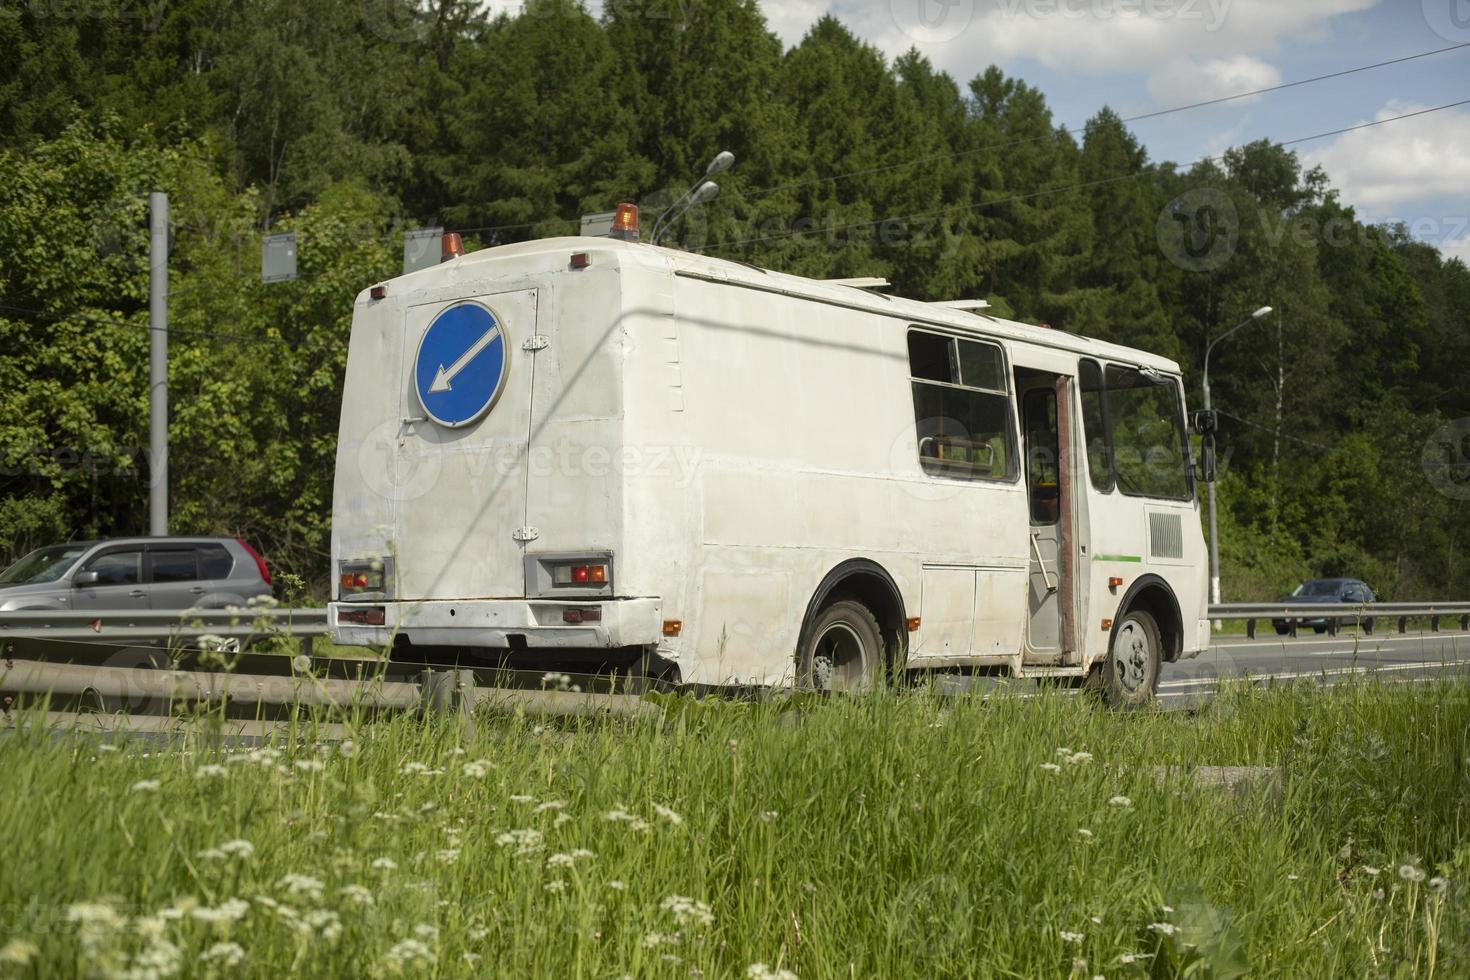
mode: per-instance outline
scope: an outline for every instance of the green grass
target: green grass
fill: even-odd
[[[789,971],[801,977],[1463,976],[1470,972],[1470,915],[1461,885],[1470,863],[1470,681],[1433,684],[1232,690],[1201,716],[1109,713],[1085,698],[948,700],[923,692],[835,702],[668,703],[659,718],[575,720],[555,725],[523,717],[409,719],[361,727],[349,748],[314,744],[309,723],[268,751],[221,753],[204,736],[172,748],[17,731],[0,740],[0,817],[10,843],[0,873],[1,957],[31,962],[0,966],[0,975],[92,975],[268,976],[743,977]],[[1197,765],[1274,766],[1280,778],[1237,793],[1199,787],[1189,773]],[[226,843],[244,840],[253,854],[220,853]]]

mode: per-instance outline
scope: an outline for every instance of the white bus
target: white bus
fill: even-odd
[[[339,643],[391,648],[395,657],[550,669],[632,669],[698,686],[808,686],[852,691],[902,670],[955,669],[1095,681],[1114,705],[1151,700],[1163,662],[1195,655],[1208,645],[1206,562],[1197,495],[1214,462],[1192,460],[1179,367],[1159,356],[986,315],[984,303],[925,304],[875,293],[870,282],[822,282],[644,244],[600,238],[563,238],[488,249],[375,286],[357,298],[344,389],[332,519],[333,633]]]

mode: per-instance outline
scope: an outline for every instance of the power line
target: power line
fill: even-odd
[[[1468,42],[1416,54],[1351,68],[1231,95],[1121,118],[1122,123],[1136,122],[1240,100],[1430,57],[1470,47]],[[1046,135],[989,144],[968,150],[917,158],[897,163],[781,185],[755,192],[750,199],[760,200],[782,191],[825,183],[834,183],[857,177],[875,175],[922,164],[952,160],[987,152],[1054,139],[1057,131],[1049,130]],[[1072,135],[1085,133],[1086,125],[1060,130]]]
[[[1054,194],[1088,189],[1161,174],[1159,170],[1152,168],[1132,173],[1046,189],[1026,194],[963,205],[931,212],[894,216],[818,229],[803,229],[738,240],[711,246],[708,250],[714,252],[738,246],[778,241],[811,234],[817,231],[833,232],[875,227],[886,224],[943,217],[998,205],[1022,202]],[[1456,102],[1325,132],[1276,142],[1276,146],[1283,147],[1345,134],[1470,104],[1470,98]],[[1209,162],[1218,162],[1224,159],[1224,155],[1202,157],[1188,165],[1192,167]]]
[[[1231,414],[1217,409],[1218,414],[1236,422],[1261,431],[1269,433],[1277,437],[1323,451],[1328,452],[1336,451],[1335,447],[1329,446],[1289,434],[1278,430]]]

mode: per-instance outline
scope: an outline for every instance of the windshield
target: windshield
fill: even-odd
[[[1341,584],[1337,581],[1327,580],[1319,580],[1303,583],[1293,592],[1293,596],[1308,596],[1312,597],[1335,596],[1339,593]]]
[[[0,574],[0,585],[37,584],[55,582],[64,574],[86,550],[86,546],[72,545],[62,545],[39,549],[28,554]]]

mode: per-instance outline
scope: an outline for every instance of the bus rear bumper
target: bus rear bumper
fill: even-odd
[[[583,650],[657,646],[662,636],[661,600],[645,599],[571,601],[523,600],[479,600],[372,603],[333,603],[328,607],[333,640],[339,644],[380,648],[390,647],[399,636],[416,646],[478,648],[502,650],[514,649]],[[343,613],[360,612],[365,606],[383,610],[384,625],[370,626],[342,621]]]

